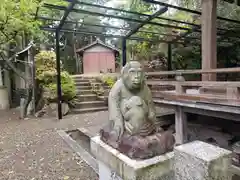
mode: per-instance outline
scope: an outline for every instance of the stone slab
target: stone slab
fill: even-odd
[[[174,162],[175,180],[232,180],[231,161],[232,152],[218,147],[210,144],[199,141],[193,141],[195,142],[188,143],[174,148]]]
[[[106,165],[100,161],[98,161],[99,173],[99,180],[122,180],[122,178],[120,177]]]
[[[63,140],[68,144],[77,155],[81,157],[81,159],[85,161],[97,174],[98,172],[98,165],[96,159],[85,149],[73,139],[64,131],[63,130],[59,130],[58,133]]]
[[[173,152],[168,153],[164,155],[154,157],[150,159],[144,160],[137,160],[131,159],[105,143],[101,140],[99,136],[91,138],[91,150],[96,159],[109,168],[112,172],[117,174],[117,176],[124,180],[173,180],[174,175],[173,170]],[[108,180],[107,177],[104,179]],[[101,175],[101,172],[98,173]]]

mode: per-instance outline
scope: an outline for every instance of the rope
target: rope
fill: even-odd
[[[20,60],[14,60],[17,62],[22,62],[23,63],[32,65],[33,63],[32,62],[28,62]]]

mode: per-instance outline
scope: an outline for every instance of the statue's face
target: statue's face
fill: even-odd
[[[143,70],[140,64],[138,63],[135,64],[134,62],[131,66],[131,67],[128,71],[128,79],[131,83],[132,88],[139,88],[141,85],[143,81]]]

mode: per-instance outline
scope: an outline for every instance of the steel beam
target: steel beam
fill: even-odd
[[[77,4],[89,6],[93,7],[102,8],[109,10],[113,10],[119,12],[123,12],[135,15],[141,16],[150,17],[151,15],[140,13],[135,11],[131,11],[120,9],[110,7],[94,4],[83,2],[79,2],[79,0]],[[199,26],[199,25],[191,23],[178,20],[176,20],[164,17],[156,17],[156,19],[170,21],[174,22],[179,23],[185,24],[193,26]]]
[[[122,66],[126,66],[125,65],[127,61],[127,55],[126,44],[127,42],[125,38],[123,38],[122,41]]]
[[[108,25],[102,25],[87,23],[80,23],[76,21],[71,21],[67,20],[69,21],[65,21],[65,23],[76,24],[80,24],[89,26],[93,26],[107,28],[119,29],[126,30],[132,30],[132,28],[112,26]],[[171,34],[161,33],[152,32],[152,31],[139,30],[138,32],[160,35],[176,37],[181,37],[176,35]],[[222,33],[220,32],[218,32],[219,35],[223,35],[230,32],[234,34],[237,34],[238,32],[234,30],[230,30],[221,28],[216,28],[219,30],[226,31]],[[198,29],[202,27],[200,25],[196,25],[191,29],[189,29],[187,34],[191,33],[192,32],[202,32],[200,31],[202,30]],[[55,19],[46,17],[38,16],[37,19],[39,19],[49,21],[60,21],[59,19]],[[189,39],[196,39],[193,37],[186,37]],[[180,36],[184,37],[184,34]],[[229,36],[232,37],[236,37],[234,36]]]
[[[194,14],[201,15],[201,12],[199,11],[189,9],[182,7],[177,6],[162,2],[154,0],[143,0],[143,1],[148,3],[157,4],[163,6],[170,7],[168,8],[173,8],[178,10],[183,11]],[[234,23],[240,24],[240,21],[235,20],[222,17],[219,17],[218,15],[217,19],[226,21]]]
[[[67,18],[70,12],[71,12],[75,5],[78,1],[79,0],[71,0],[71,2],[67,8],[66,11],[64,7],[64,9],[65,11],[63,16],[61,19],[59,24],[57,30],[60,30],[63,26],[65,22],[65,21]]]
[[[69,33],[82,34],[89,35],[93,35],[106,37],[111,38],[125,38],[125,36],[118,35],[106,34],[101,33],[97,32],[81,31],[76,31],[69,29],[61,29],[60,32]],[[136,37],[132,37],[128,38],[129,40],[144,41],[155,43],[167,43],[170,41],[163,40],[159,39],[161,40],[155,39],[153,40],[144,38]],[[46,31],[55,32],[55,29],[54,28],[42,27],[41,28],[41,29]],[[183,42],[174,42],[177,44],[183,44]]]
[[[88,23],[81,23],[74,21],[65,21],[65,23],[74,24],[79,24],[88,26],[92,26],[106,28],[113,29],[124,30],[128,31],[132,30],[132,28],[124,27],[120,27],[107,25],[103,25]],[[159,35],[174,37],[178,37],[178,35],[169,34],[165,33],[159,33],[150,31],[142,30],[138,30],[138,32],[150,34]],[[59,21],[61,20],[55,19],[44,17],[40,17],[40,16],[36,18],[48,21]],[[190,37],[186,37],[190,39],[196,39],[191,37]]]
[[[60,31],[62,28],[69,14],[70,13],[77,2],[77,0],[72,0],[67,9],[64,8],[65,11],[63,16],[60,21],[55,33],[56,39],[56,61],[57,79],[57,85],[58,103],[58,118],[59,120],[62,119],[62,97],[61,80],[61,71],[60,48],[59,41],[60,35]]]
[[[144,23],[142,23],[137,26],[129,32],[126,36],[126,38],[128,38],[132,35],[134,34],[147,23],[153,20],[153,19],[166,12],[168,9],[167,7],[164,7],[162,8],[152,15],[147,18]]]
[[[86,10],[78,9],[72,9],[72,12],[78,13],[87,14],[94,16],[99,16],[112,18],[119,19],[131,22],[142,23],[144,23],[159,26],[169,28],[171,28],[183,30],[190,30],[190,28],[188,28],[177,26],[166,24],[154,22],[147,22],[147,23],[143,20],[136,19],[132,18],[122,17],[122,16],[106,14],[97,12],[90,11]],[[65,8],[64,6],[60,6],[49,4],[44,4],[44,7],[49,8],[54,8],[60,10],[64,10]]]

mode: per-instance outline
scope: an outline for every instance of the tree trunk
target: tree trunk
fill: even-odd
[[[21,97],[20,108],[20,118],[23,119],[29,114],[31,114],[32,108],[31,106],[29,111],[28,113],[28,108],[32,99],[33,90],[32,92],[33,85],[32,78],[32,68],[31,70],[32,65],[31,58],[31,52],[30,54],[31,47],[29,51],[28,49],[28,56],[24,58],[25,61],[23,62],[25,66],[24,70],[26,75],[24,79],[25,81],[25,85],[24,94],[22,98]],[[27,43],[28,39],[26,35],[27,34],[23,34],[22,43],[22,49],[23,49],[27,46],[28,42]]]
[[[3,69],[0,64],[0,87],[3,86]]]

